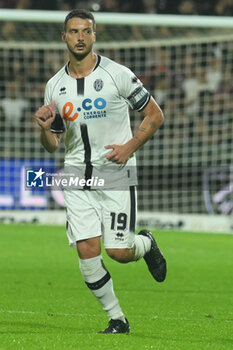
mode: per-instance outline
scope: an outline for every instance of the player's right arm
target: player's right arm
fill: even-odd
[[[48,105],[45,105],[39,108],[35,114],[35,118],[37,122],[41,129],[40,139],[43,146],[49,153],[53,153],[57,148],[59,145],[61,137],[61,135],[53,132],[51,130],[51,126],[54,121],[56,117],[56,110],[55,103],[53,100],[52,103]]]

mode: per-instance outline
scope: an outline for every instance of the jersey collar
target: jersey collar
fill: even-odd
[[[101,56],[99,55],[97,55],[97,61],[95,66],[93,70],[94,71],[97,69],[101,61]],[[66,74],[70,76],[69,70],[68,66],[69,68],[69,65],[70,61],[66,64],[65,69]]]

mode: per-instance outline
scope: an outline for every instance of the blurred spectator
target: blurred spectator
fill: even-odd
[[[169,74],[169,62],[171,62],[170,55],[170,51],[168,48],[161,46],[163,47],[157,47],[151,50],[151,60],[152,60],[155,71],[155,75],[158,76],[159,76],[162,74]]]
[[[16,8],[18,1],[19,0],[0,0],[0,8]]]
[[[16,28],[16,23],[10,22],[4,22],[2,26],[1,33],[2,38],[7,41],[11,41],[15,40]]]
[[[112,12],[119,12],[119,8],[117,0],[103,0],[102,3],[101,11]]]
[[[224,99],[222,95],[218,93],[214,94],[209,96],[208,101],[204,104],[203,109],[198,122],[198,129],[199,137],[201,137],[203,142],[207,143],[214,146],[221,144],[221,146],[226,147],[230,139],[230,143],[232,146],[232,108],[233,104],[228,99],[228,104],[224,103]]]
[[[178,2],[173,0],[156,0],[156,11],[157,13],[166,14],[173,14],[177,13]]]
[[[181,3],[180,3],[178,8],[179,14],[184,15],[189,15],[196,14],[196,6],[194,1],[192,0],[182,0]]]
[[[233,14],[233,0],[218,0],[215,6],[215,11],[216,15],[225,16],[232,16]]]
[[[156,86],[154,90],[154,96],[156,100],[156,101],[162,109],[163,111],[166,102],[168,99],[169,95],[170,81],[167,75],[165,74],[161,74],[156,80]]]
[[[211,92],[216,92],[218,89],[219,88],[222,76],[222,72],[221,70],[222,66],[222,62],[221,58],[215,57],[210,61],[210,63],[208,67],[207,66],[206,77],[208,88],[208,90]]]
[[[118,12],[138,13],[142,13],[145,12],[144,5],[144,1],[142,0],[136,0],[138,1],[132,0],[126,0],[128,1],[123,0],[119,0],[118,2],[119,4],[119,8]]]
[[[64,1],[60,1],[58,5],[58,9],[62,11],[69,11],[76,7],[76,1],[74,0],[62,0]]]
[[[31,0],[18,0],[17,4],[16,8],[17,6],[17,9],[26,9],[31,8]]]
[[[184,80],[182,85],[184,93],[184,98],[185,112],[188,116],[193,118],[194,116],[198,114],[199,109],[200,101],[199,102],[200,93],[208,89],[207,82],[205,77],[204,70],[200,68],[198,69],[190,68],[192,69],[187,69],[186,76]]]
[[[23,112],[29,107],[29,102],[23,98],[20,97],[20,87],[18,83],[14,81],[9,83],[7,89],[6,93],[6,97],[0,100],[0,105],[2,108],[4,112],[5,118],[5,124],[12,127],[20,127],[22,119],[24,116]]]
[[[58,7],[58,0],[14,0],[0,0],[0,8],[7,8],[26,9],[37,9],[52,10],[56,10]]]
[[[87,8],[94,11],[137,13],[182,14],[216,15],[229,16],[233,16],[233,0],[176,0],[178,1],[170,0],[97,0],[93,1],[89,0],[85,1],[81,0],[6,0],[0,0],[0,8],[34,9],[55,10],[59,10],[68,11],[76,7],[82,8]]]
[[[219,86],[218,92],[221,93],[227,93],[232,95],[233,91],[233,78],[231,74],[230,73],[229,69],[225,68],[223,72]],[[232,100],[232,99],[233,98],[229,99]]]
[[[31,0],[0,0],[0,8],[11,8],[24,9],[31,8]]]
[[[155,13],[157,12],[156,5],[156,0],[143,0],[143,5],[144,9],[143,12],[146,13]]]
[[[214,7],[216,0],[212,1],[214,0],[196,0],[195,2],[198,14],[203,15],[214,15]]]

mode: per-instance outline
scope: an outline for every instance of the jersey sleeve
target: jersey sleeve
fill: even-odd
[[[64,124],[62,119],[60,115],[60,114],[57,113],[54,121],[52,122],[50,130],[51,132],[59,134],[64,132],[65,130]]]
[[[125,67],[123,67],[123,68],[117,76],[116,79],[117,84],[120,94],[128,103],[133,110],[135,110],[140,111],[144,109],[148,103],[150,99],[150,94],[144,87],[142,83],[131,70]]]
[[[63,120],[58,112],[57,111],[55,119],[51,125],[50,131],[54,133],[55,133],[59,134],[64,132],[65,130],[64,124]],[[49,85],[49,83],[48,82],[45,89],[44,104],[45,105],[51,104],[52,100],[52,96],[51,89]]]

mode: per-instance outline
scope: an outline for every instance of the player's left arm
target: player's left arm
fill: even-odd
[[[108,153],[106,157],[110,161],[122,164],[126,163],[127,161],[137,149],[141,147],[145,142],[151,138],[163,122],[164,118],[163,114],[160,108],[152,97],[150,97],[150,101],[142,111],[144,115],[144,118],[133,138],[123,145],[117,145],[115,144],[104,147],[108,149],[113,149],[112,152]]]

